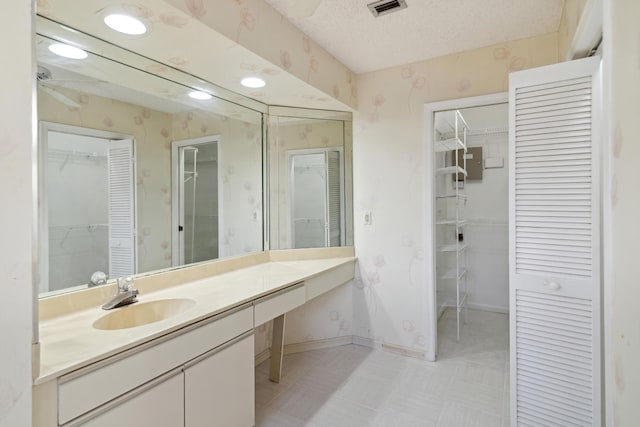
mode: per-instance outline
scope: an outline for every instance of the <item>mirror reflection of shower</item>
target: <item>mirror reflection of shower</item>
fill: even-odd
[[[219,258],[220,254],[219,247],[219,186],[218,171],[219,161],[218,150],[219,138],[215,137],[200,138],[173,142],[173,150],[174,172],[174,186],[178,197],[174,201],[174,214],[178,224],[174,223],[174,266]]]

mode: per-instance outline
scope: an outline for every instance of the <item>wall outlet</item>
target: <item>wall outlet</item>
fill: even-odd
[[[371,215],[371,211],[369,210],[363,212],[363,221],[364,225],[371,225],[372,220]]]

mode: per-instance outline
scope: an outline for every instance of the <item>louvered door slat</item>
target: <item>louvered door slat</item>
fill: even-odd
[[[578,116],[581,117],[586,113],[590,115],[591,109],[589,104],[579,107],[569,108],[570,109],[550,110],[546,109],[536,112],[532,112],[528,111],[526,117],[519,117],[515,119],[515,123],[525,123],[531,120],[544,119],[555,120],[564,117],[568,117],[570,118]]]
[[[571,394],[573,397],[576,394],[588,394],[591,387],[591,383],[568,377],[562,374],[555,374],[551,376],[538,373],[535,369],[533,370],[525,366],[520,368],[520,376],[527,376],[524,380],[530,383],[532,382],[541,385],[547,384],[551,389],[559,391],[565,394]]]
[[[567,109],[567,104],[571,105],[575,105],[575,103],[591,102],[591,96],[583,94],[574,94],[569,96],[564,97],[560,95],[543,97],[539,99],[519,99],[523,113],[526,114],[528,110],[540,108],[544,108]]]
[[[598,126],[593,105],[599,98],[596,79],[598,60],[592,59],[511,74],[510,81],[510,297],[511,318],[512,426],[595,426],[600,424],[599,331],[599,219],[597,206],[599,198],[594,135]]]
[[[585,400],[578,398],[566,393],[566,390],[546,386],[546,384],[541,384],[534,381],[525,380],[523,383],[523,389],[537,396],[534,400],[552,407],[559,409],[569,407],[576,408],[573,410],[569,409],[568,411],[574,418],[584,418],[582,413],[589,410],[592,402],[589,400]]]
[[[546,377],[555,378],[562,383],[566,392],[577,393],[581,393],[586,397],[591,390],[591,378],[584,375],[584,370],[579,370],[571,365],[564,365],[555,361],[543,360],[524,354],[520,354],[518,373],[522,379],[533,378],[538,378],[546,381]],[[582,389],[575,387],[576,384],[588,384],[586,388]]]
[[[533,115],[544,112],[552,112],[556,114],[563,114],[576,112],[580,109],[585,108],[591,108],[592,100],[581,100],[579,101],[567,102],[563,104],[549,105],[534,107],[523,108],[520,112]]]
[[[516,151],[522,155],[527,155],[524,153],[534,153],[542,150],[546,151],[550,150],[558,152],[563,151],[566,153],[568,149],[575,150],[580,149],[590,151],[589,142],[580,138],[576,138],[570,141],[568,139],[564,141],[562,145],[558,145],[557,141],[551,142],[547,140],[545,143],[534,143],[527,145],[521,145]]]

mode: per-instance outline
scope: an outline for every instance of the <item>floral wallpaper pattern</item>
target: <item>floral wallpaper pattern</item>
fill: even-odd
[[[242,63],[261,70],[271,68],[288,73],[320,90],[327,97],[301,89],[299,95],[309,106],[336,98],[345,105],[357,108],[354,118],[354,181],[355,247],[359,258],[357,276],[353,286],[342,287],[352,292],[352,299],[321,299],[305,315],[316,320],[305,333],[302,328],[287,332],[287,340],[321,339],[348,330],[354,335],[380,343],[423,352],[430,339],[427,332],[430,318],[426,301],[431,284],[426,282],[424,267],[424,187],[425,166],[424,159],[423,104],[429,102],[507,91],[508,72],[558,62],[558,38],[556,33],[478,49],[356,76],[261,0],[164,0],[165,4],[185,13],[194,20],[185,25],[183,33],[174,33],[178,39],[187,33],[186,27],[200,24],[224,35],[229,40],[257,54],[272,65],[249,61]],[[184,53],[176,52],[159,59],[193,71],[197,68],[199,41],[193,41]],[[366,226],[358,219],[364,210],[372,211],[372,224]],[[260,342],[266,345],[268,326],[260,329]],[[166,28],[179,28],[165,25],[165,20],[180,25],[182,20],[171,19],[160,20]],[[252,186],[247,184],[240,193],[249,197]],[[340,296],[341,288],[328,295]],[[345,301],[352,301],[351,308],[342,305]],[[279,208],[272,203],[272,215]]]
[[[218,231],[222,241],[220,257],[260,251],[263,247],[262,238],[262,132],[260,123],[245,122],[203,111],[195,111],[173,114],[173,136],[175,141],[212,135],[221,135],[219,168],[222,176],[222,229]]]
[[[604,270],[605,372],[607,395],[607,425],[623,426],[636,424],[639,412],[637,397],[640,393],[640,367],[637,362],[640,351],[638,311],[640,265],[637,260],[637,249],[640,233],[637,220],[640,215],[640,199],[637,186],[640,181],[640,170],[637,165],[640,154],[638,113],[640,109],[640,30],[640,3],[632,1],[624,2],[612,1],[605,3],[604,17],[610,17],[610,23],[605,20],[604,35],[604,70],[605,116],[608,120],[604,146],[609,150],[604,155],[607,160],[604,170],[609,172],[609,176],[605,176],[605,222],[604,237],[605,257]]]
[[[424,261],[425,242],[423,236],[425,224],[424,195],[425,175],[428,171],[424,161],[424,103],[507,91],[509,71],[556,63],[558,58],[556,33],[542,36],[464,52],[458,54],[359,75],[358,88],[360,107],[354,116],[354,187],[355,245],[359,271],[353,290],[353,333],[358,337],[424,354],[431,339],[428,331],[431,309],[427,303],[427,296],[433,284],[428,282]],[[371,211],[371,225],[364,225],[359,219],[364,211]]]
[[[315,42],[307,37],[296,27],[265,2],[256,0],[164,0],[169,4],[188,13],[192,17],[253,52],[258,53],[261,57],[325,93],[328,97],[312,97],[318,101],[330,101],[330,96],[350,107],[357,107],[357,93],[356,80],[351,71]]]
[[[559,60],[564,61],[567,55],[573,40],[572,40],[578,25],[587,0],[565,0],[565,2],[558,33]]]

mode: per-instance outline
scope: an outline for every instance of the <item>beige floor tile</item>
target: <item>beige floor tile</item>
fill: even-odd
[[[457,402],[446,402],[443,408],[437,423],[437,427],[496,427],[502,425],[502,414],[488,411],[481,411],[476,408],[470,408]]]
[[[293,426],[326,427],[394,426],[403,427],[509,427],[508,315],[469,310],[461,342],[455,341],[455,319],[449,310],[441,319],[438,326],[439,340],[438,362],[428,362],[391,353],[353,345],[286,355],[283,364],[283,378],[281,384],[274,384],[268,381],[268,361],[256,367],[256,425],[262,427],[288,427]]]

